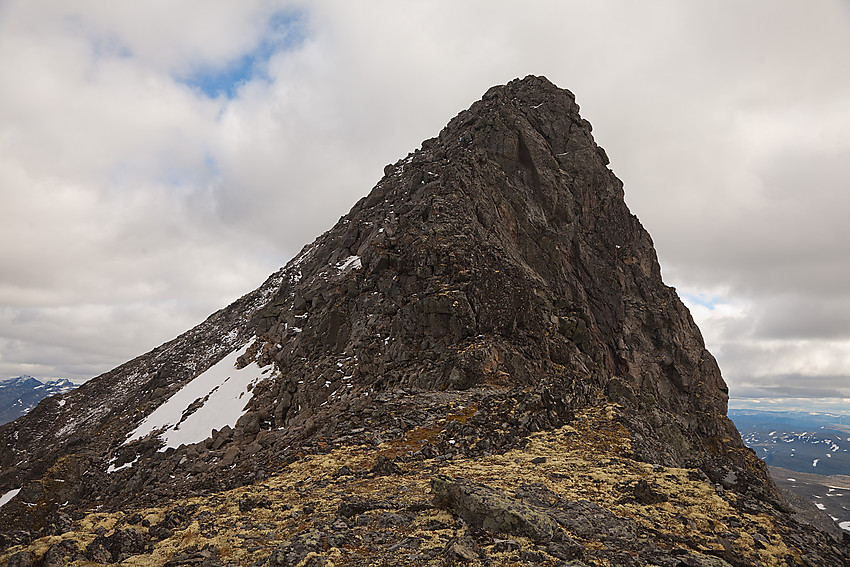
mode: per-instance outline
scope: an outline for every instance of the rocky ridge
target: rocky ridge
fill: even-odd
[[[10,565],[26,565],[40,557],[45,565],[115,563],[127,565],[357,565],[649,565],[668,566],[795,565],[806,561],[768,513],[739,507],[737,497],[716,487],[699,471],[654,465],[633,459],[629,439],[616,406],[600,406],[577,413],[571,426],[530,434],[522,446],[490,457],[469,458],[457,453],[399,463],[392,460],[401,450],[416,446],[423,433],[415,429],[403,439],[381,444],[346,444],[324,453],[306,455],[266,481],[209,495],[165,501],[154,506],[114,512],[93,512],[70,524],[67,531],[10,550],[5,557]],[[458,407],[442,425],[447,426],[472,413],[471,408]]]
[[[493,88],[417,151],[387,168],[380,183],[333,227],[257,290],[179,338],[67,394],[64,405],[48,399],[26,417],[0,429],[0,438],[10,450],[0,457],[0,487],[22,489],[0,512],[8,561],[46,561],[52,549],[65,560],[158,564],[249,564],[292,565],[429,564],[463,561],[475,564],[698,565],[845,565],[847,545],[800,522],[726,416],[727,390],[692,318],[673,290],[663,284],[650,237],[625,205],[622,188],[571,94],[536,76]],[[164,448],[162,436],[173,423],[129,442],[127,437],[194,379],[242,347],[238,366],[264,369],[249,386],[240,419],[190,443]],[[233,544],[246,517],[264,517],[246,531],[256,535]],[[207,403],[213,392],[184,408],[180,424]],[[383,542],[373,539],[373,522],[386,532]]]

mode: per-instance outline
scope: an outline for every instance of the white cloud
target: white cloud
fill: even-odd
[[[781,376],[798,374],[833,388],[832,376],[849,376],[846,323],[850,318],[850,231],[846,222],[850,117],[850,76],[838,72],[850,47],[850,11],[842,3],[754,2],[539,2],[535,3],[342,1],[152,2],[138,4],[9,0],[0,6],[0,204],[0,377],[24,373],[82,378],[105,370],[173,336],[252,287],[330,225],[378,180],[383,166],[402,157],[494,85],[532,72],[574,92],[625,186],[628,203],[654,237],[667,282],[717,300],[691,307],[732,388],[789,384]],[[228,97],[205,94],[203,81],[237,80]],[[240,75],[239,65],[259,53],[250,74]]]
[[[277,34],[268,17],[291,8],[287,4],[207,3],[133,6],[10,2],[4,6],[0,28],[0,196],[4,216],[0,228],[0,261],[6,268],[0,282],[0,302],[5,312],[0,321],[0,374],[32,373],[85,378],[162,342],[253,287],[287,258],[254,235],[229,224],[219,197],[222,181],[216,157],[226,101],[211,99],[183,83],[183,74],[224,65],[264,40],[264,33]],[[249,179],[231,182],[235,194]],[[261,211],[261,202],[249,205]]]
[[[801,397],[850,396],[850,382],[847,378],[850,367],[850,338],[808,337],[809,334],[817,334],[821,329],[802,326],[797,336],[781,337],[766,335],[762,329],[764,319],[772,317],[774,308],[784,308],[797,305],[792,301],[774,306],[770,300],[741,302],[724,301],[717,295],[711,295],[712,302],[701,302],[697,294],[682,297],[703,334],[707,347],[718,359],[732,397]]]

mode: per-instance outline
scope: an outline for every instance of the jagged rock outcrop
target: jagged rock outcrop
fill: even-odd
[[[69,533],[56,518],[60,510],[80,522],[92,505],[116,512],[176,502],[192,516],[205,506],[184,500],[253,485],[259,492],[235,506],[244,513],[282,509],[265,488],[283,482],[306,459],[330,459],[337,465],[333,477],[300,477],[290,490],[322,492],[332,485],[354,497],[336,505],[300,503],[312,526],[263,549],[270,565],[307,564],[366,564],[341,550],[387,544],[416,549],[449,525],[442,514],[425,520],[417,543],[395,537],[402,526],[436,513],[430,504],[372,497],[367,484],[398,491],[387,479],[408,477],[416,490],[433,491],[434,505],[473,531],[442,543],[439,554],[410,552],[416,561],[485,561],[495,553],[516,553],[516,561],[534,564],[553,560],[645,565],[755,565],[773,556],[776,564],[841,565],[849,556],[833,538],[798,526],[763,465],[744,445],[726,414],[727,388],[692,319],[672,288],[664,285],[650,237],[625,205],[622,188],[571,94],[536,76],[493,88],[417,150],[391,166],[371,193],[263,286],[184,335],[56,400],[47,400],[26,417],[0,429],[0,438],[8,449],[0,459],[0,489],[22,488],[0,512],[7,547],[46,533]],[[622,469],[620,481],[610,480],[612,498],[580,490],[559,476],[568,464],[556,450],[527,459],[547,474],[508,489],[471,477],[498,474],[508,465],[495,457],[511,454],[520,461],[536,436],[563,449],[605,455],[605,461],[583,461],[582,475],[595,467]],[[248,377],[238,398],[238,418],[191,435],[223,395],[224,383],[187,395],[216,376],[230,356]],[[649,528],[653,521],[670,523],[646,511],[682,505],[687,499],[673,490],[676,483],[713,502],[702,517],[680,513],[680,527]],[[124,518],[117,522],[145,535],[135,543],[154,555],[184,523],[158,529]],[[206,552],[201,561],[224,565],[222,547],[172,551],[167,560]],[[575,428],[577,417],[598,409],[604,435]],[[373,521],[386,533],[383,544],[358,530]],[[742,535],[755,525],[766,534],[758,545]],[[100,548],[78,535],[78,549]],[[589,533],[588,525],[611,533]]]

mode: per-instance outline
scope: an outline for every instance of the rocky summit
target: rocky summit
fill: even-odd
[[[570,92],[531,76],[493,88],[412,154],[385,168],[383,178],[348,214],[257,289],[181,336],[67,393],[44,400],[29,414],[0,428],[1,562],[10,565],[190,565],[350,566],[370,565],[731,566],[850,565],[848,537],[789,505],[726,416],[727,388],[687,309],[662,279],[650,236],[626,207],[623,190]]]

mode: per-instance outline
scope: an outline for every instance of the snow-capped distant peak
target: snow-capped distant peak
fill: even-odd
[[[23,375],[17,377],[0,380],[0,387],[9,387],[33,383],[43,384],[43,382],[34,377],[27,375]]]
[[[44,380],[25,375],[0,381],[0,424],[9,422],[31,411],[42,400],[51,396],[64,394],[74,389],[77,385],[66,379]]]

